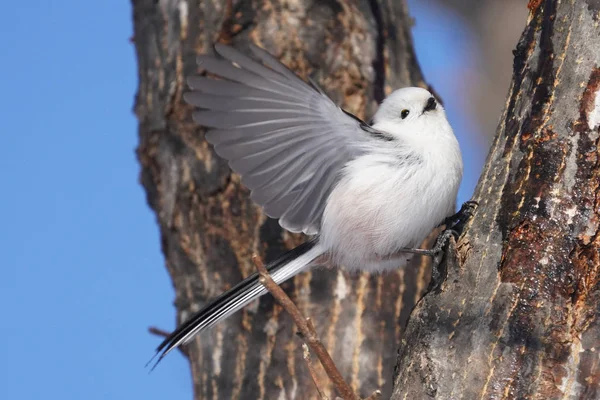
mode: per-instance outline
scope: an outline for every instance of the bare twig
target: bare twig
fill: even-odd
[[[337,390],[344,400],[360,400],[360,397],[356,395],[350,386],[343,378],[325,347],[321,342],[318,337],[313,324],[310,318],[305,318],[296,306],[283,290],[275,283],[266,269],[261,259],[257,255],[253,255],[253,261],[260,275],[259,281],[273,296],[292,318],[299,330],[304,341],[320,361],[325,371]],[[376,391],[367,399],[375,400],[379,397],[380,392]],[[311,370],[311,377],[313,372]]]
[[[152,326],[148,328],[148,332],[154,335],[159,336],[165,338],[169,336],[170,334],[170,333],[159,328]]]
[[[303,357],[308,367],[310,375],[316,388],[319,395],[322,400],[330,400],[325,394],[321,392],[319,383],[318,382],[317,374],[312,363],[309,347],[306,343],[302,343],[303,353]]]
[[[376,390],[367,398],[364,400],[379,400],[381,398],[382,394],[380,390]]]

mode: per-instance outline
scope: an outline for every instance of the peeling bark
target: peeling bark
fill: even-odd
[[[441,293],[428,293],[413,311],[399,355],[393,399],[437,398],[442,399],[600,399],[600,324],[598,318],[600,299],[599,217],[600,213],[600,169],[598,144],[600,132],[600,0],[544,1],[530,1],[530,18],[515,52],[513,82],[488,160],[474,197],[481,204],[456,247],[457,252],[447,257],[448,277]]]
[[[192,123],[191,108],[182,101],[186,78],[198,71],[195,61],[196,54],[211,52],[214,41],[231,43],[242,48],[252,41],[265,48],[302,76],[314,79],[340,105],[362,117],[371,116],[378,100],[394,88],[424,84],[413,52],[407,10],[404,1],[364,0],[241,0],[237,1],[133,0],[134,18],[134,35],[140,79],[135,108],[139,121],[139,146],[137,152],[142,168],[141,181],[147,193],[147,201],[157,215],[167,267],[176,291],[177,323],[182,322],[207,301],[254,271],[250,256],[256,252],[268,261],[301,241],[302,237],[283,233],[276,221],[267,219],[249,199],[249,193],[203,138],[203,130]],[[392,389],[392,373],[396,353],[408,315],[423,291],[429,274],[419,259],[410,267],[382,276],[348,275],[338,271],[316,270],[299,276],[283,285],[304,314],[312,317],[319,334],[345,377],[357,392],[366,395],[379,387],[388,398]],[[186,349],[190,362],[196,399],[316,399],[317,395],[302,357],[301,341],[296,338],[292,321],[267,295],[259,301],[194,340]]]

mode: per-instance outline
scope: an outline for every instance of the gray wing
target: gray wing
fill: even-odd
[[[202,109],[194,112],[193,117],[198,124],[211,128],[205,135],[218,154],[229,161],[230,168],[242,176],[242,183],[251,190],[251,199],[261,206],[269,217],[277,218],[282,227],[292,232],[318,233],[327,198],[340,176],[340,171],[348,161],[362,153],[360,143],[370,138],[361,127],[361,121],[345,113],[315,86],[310,86],[264,50],[255,46],[251,47],[255,60],[228,46],[217,44],[214,49],[222,58],[205,55],[198,56],[198,63],[207,71],[224,79],[213,79],[201,76],[190,78],[188,82],[194,91],[183,95],[187,102]]]

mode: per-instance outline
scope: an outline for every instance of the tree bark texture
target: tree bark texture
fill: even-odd
[[[191,108],[182,101],[186,78],[200,71],[195,62],[196,55],[212,51],[214,42],[232,43],[242,48],[253,42],[265,48],[302,76],[314,78],[339,105],[360,116],[369,117],[386,92],[406,85],[424,85],[413,51],[410,34],[410,21],[404,1],[374,0],[202,0],[133,0],[134,36],[139,72],[139,85],[135,108],[139,121],[139,146],[137,152],[142,168],[141,181],[147,193],[147,201],[157,215],[167,267],[175,288],[179,324],[209,300],[255,271],[250,256],[256,252],[268,261],[300,242],[302,237],[283,233],[277,222],[266,218],[249,199],[249,193],[203,138],[203,130],[191,121]],[[419,258],[412,266],[386,275],[349,275],[340,271],[319,269],[301,275],[283,285],[305,315],[312,317],[318,332],[344,376],[361,395],[366,396],[379,387],[388,398],[391,393],[396,351],[408,316],[425,288],[428,272]],[[268,296],[198,337],[184,349],[190,361],[196,399],[314,399],[318,396],[303,360],[301,345],[290,318]],[[331,393],[332,387],[323,374],[321,381],[326,392]]]
[[[600,320],[600,255],[599,251],[600,183],[599,141],[600,109],[600,0],[538,0],[529,2],[530,18],[515,51],[513,79],[506,104],[488,160],[474,197],[479,203],[479,208],[453,252],[447,256],[448,278],[441,293],[426,294],[411,316],[399,354],[393,399],[600,399]]]

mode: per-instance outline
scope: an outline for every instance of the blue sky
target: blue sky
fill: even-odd
[[[4,52],[0,72],[3,92],[0,101],[3,124],[0,130],[0,167],[2,226],[0,233],[3,275],[0,281],[0,300],[3,322],[0,334],[4,347],[0,373],[0,399],[41,399],[191,399],[191,384],[187,363],[179,353],[167,358],[151,376],[143,367],[160,339],[147,334],[148,325],[169,329],[174,325],[173,290],[163,262],[156,223],[138,181],[139,167],[134,152],[137,142],[137,123],[131,110],[137,83],[134,49],[128,38],[132,35],[130,3],[122,0],[84,1],[33,1],[27,2],[8,1],[3,8],[4,20],[0,28],[0,47]],[[470,196],[487,150],[475,147],[472,139],[477,133],[464,111],[454,107],[449,99],[461,93],[454,81],[446,79],[456,71],[477,67],[472,42],[453,16],[411,1],[416,19],[417,50],[426,75],[446,100],[448,112],[465,152],[465,181],[458,201],[464,201]]]

